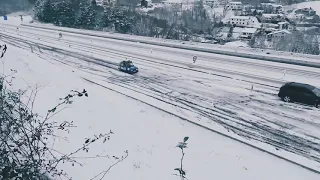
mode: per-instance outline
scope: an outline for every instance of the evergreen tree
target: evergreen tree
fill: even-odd
[[[96,22],[97,15],[96,8],[96,4],[90,4],[90,5],[87,9],[87,15],[88,15],[87,17],[86,28],[93,29],[97,26],[96,25],[97,20]]]
[[[61,1],[56,4],[56,9],[57,15],[56,21],[54,22],[56,25],[69,27],[73,27],[73,26],[75,23],[75,12],[72,6],[72,2],[69,0],[63,0],[65,1]]]
[[[84,28],[87,20],[88,15],[87,14],[87,10],[86,10],[88,6],[88,4],[84,2],[80,2],[79,7],[79,11],[78,15],[79,14],[76,21],[76,26],[82,28]]]
[[[35,11],[35,15],[38,19],[39,21],[47,23],[51,23],[55,21],[56,19],[56,12],[54,6],[51,1],[52,0],[39,0],[36,2]]]
[[[97,14],[95,9],[95,5],[90,4],[86,3],[81,3],[80,6],[80,11],[79,16],[77,20],[76,25],[81,28],[91,29],[95,28],[97,20],[96,22],[96,20]]]

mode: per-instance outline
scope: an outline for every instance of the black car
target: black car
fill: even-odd
[[[290,82],[288,83],[287,83],[281,87],[279,92],[278,95],[283,101],[288,102],[297,102],[305,104],[312,105],[316,106],[318,109],[320,102],[320,89],[319,89],[314,86],[308,84],[304,84],[295,82]]]
[[[132,61],[128,60],[130,61],[123,61],[119,63],[118,69],[121,71],[131,74],[137,73],[139,71],[137,67],[133,65]]]

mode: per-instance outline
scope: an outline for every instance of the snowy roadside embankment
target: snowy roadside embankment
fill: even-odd
[[[263,60],[267,61],[285,63],[320,68],[320,62],[318,56],[314,56],[314,58],[310,58],[302,57],[304,58],[293,56],[285,57],[285,55],[262,54],[261,52],[257,53],[253,52],[247,52],[237,48],[235,51],[231,51],[226,48],[222,49],[207,45],[206,46],[202,45],[193,45],[177,43],[172,41],[163,41],[158,39],[124,35],[107,33],[103,32],[97,32],[66,28],[56,27],[52,26],[38,25],[22,24],[22,26],[25,26],[43,29],[48,29],[57,30],[63,32],[76,33],[86,35],[99,37],[106,38],[110,38],[114,39],[127,41],[144,43],[153,45],[169,47],[189,50],[205,52],[233,56]]]
[[[152,102],[144,97],[136,96],[132,92],[123,90],[110,86],[110,90],[97,86],[82,80],[84,78],[94,81],[101,81],[94,77],[75,68],[62,65],[48,58],[42,59],[35,54],[19,48],[8,46],[8,52],[4,60],[4,65],[5,73],[10,73],[10,69],[18,70],[12,85],[17,89],[28,89],[38,85],[39,89],[35,105],[35,112],[46,112],[48,107],[56,103],[58,99],[71,89],[86,88],[90,96],[84,100],[79,100],[67,109],[57,115],[55,119],[64,121],[64,119],[73,120],[77,126],[68,136],[68,141],[56,141],[55,146],[62,152],[68,152],[78,145],[83,143],[83,139],[98,132],[103,132],[112,129],[115,135],[110,141],[103,145],[93,147],[89,152],[101,154],[121,154],[126,148],[129,152],[128,159],[114,168],[108,173],[107,178],[117,180],[127,179],[138,180],[150,179],[157,180],[174,180],[178,178],[172,175],[173,171],[180,163],[179,150],[175,148],[176,142],[180,141],[182,137],[189,136],[190,138],[185,158],[185,166],[189,179],[195,179],[210,180],[214,178],[230,180],[237,179],[241,180],[250,179],[268,180],[273,179],[282,179],[299,180],[304,179],[317,180],[319,175],[237,142],[195,126],[137,101],[130,99],[112,91],[119,90],[140,100]],[[85,159],[89,154],[84,154],[78,159],[84,163],[84,167],[63,165],[64,170],[70,174],[74,179],[89,179],[112,163],[107,159]],[[164,103],[163,108],[172,109]]]

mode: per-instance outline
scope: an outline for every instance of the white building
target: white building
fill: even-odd
[[[277,22],[283,21],[285,20],[285,16],[282,14],[263,14],[261,18],[262,21],[265,22],[272,22],[272,21],[274,22],[279,21]]]
[[[266,10],[270,12],[268,13],[282,13],[283,11],[283,6],[278,4],[270,3],[261,3],[261,6]]]
[[[211,7],[217,7],[221,6],[221,4],[220,0],[208,0],[204,1],[205,4]]]
[[[96,0],[97,7],[98,6],[103,6],[103,7],[115,5],[117,1],[118,0]]]
[[[98,6],[103,6],[104,2],[104,0],[96,0],[97,7]]]
[[[192,1],[178,0],[168,0],[161,2],[166,5],[193,5],[194,2]]]
[[[281,31],[277,31],[267,34],[267,38],[269,39],[276,38],[283,38],[291,34],[293,34],[287,30],[279,30]]]
[[[228,8],[229,9],[235,11],[240,10],[244,9],[243,8],[242,2],[229,2],[227,6]]]
[[[251,39],[257,32],[257,28],[243,28],[243,31],[241,33],[240,38],[245,39]]]
[[[257,18],[253,16],[232,16],[231,18],[230,16],[228,23],[230,24],[234,24],[239,27],[251,27],[260,28],[261,26]]]

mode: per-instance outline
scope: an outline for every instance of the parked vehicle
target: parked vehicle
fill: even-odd
[[[119,70],[130,74],[134,74],[138,72],[139,71],[137,67],[133,65],[132,61],[128,60],[130,61],[124,61],[120,62],[118,68]]]
[[[296,102],[311,105],[313,105],[318,108],[320,103],[320,89],[308,84],[304,84],[295,82],[291,82],[287,83],[281,87],[279,92],[278,95],[283,101],[288,102]]]

